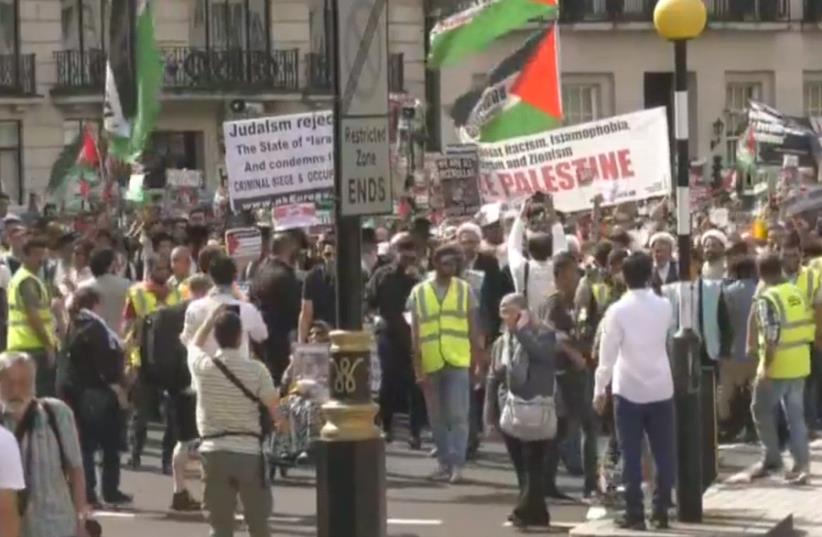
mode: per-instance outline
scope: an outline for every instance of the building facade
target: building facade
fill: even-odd
[[[222,172],[222,121],[252,115],[274,115],[329,108],[332,84],[328,59],[333,52],[332,44],[327,42],[330,0],[154,0],[155,31],[165,66],[161,114],[144,160],[151,169],[182,168],[202,170],[208,185],[217,185]],[[85,123],[99,124],[101,120],[106,57],[109,0],[0,0],[0,186],[15,202],[23,203],[28,193],[42,193],[47,186],[51,167],[63,147],[74,139]],[[392,92],[424,96],[423,8],[421,0],[392,0],[389,4],[389,87]]]
[[[709,162],[713,155],[722,156],[727,166],[735,160],[736,140],[745,121],[745,108],[749,99],[762,101],[789,115],[822,116],[822,0],[705,0],[710,22],[703,35],[689,44],[690,128],[692,158]],[[560,0],[560,56],[564,113],[568,125],[656,106],[670,106],[673,93],[673,47],[658,37],[651,21],[656,0]],[[469,58],[455,67],[443,70],[441,90],[443,141],[455,141],[453,125],[449,118],[450,107],[458,96],[474,86],[483,84],[488,72],[522,43],[536,26],[503,38],[484,54]]]

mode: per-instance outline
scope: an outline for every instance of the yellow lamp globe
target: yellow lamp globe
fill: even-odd
[[[654,10],[654,25],[659,35],[667,40],[683,40],[697,38],[705,28],[707,20],[707,10],[702,0],[659,0]]]

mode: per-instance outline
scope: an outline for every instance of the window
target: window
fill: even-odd
[[[326,36],[332,36],[332,32],[330,16],[331,11],[330,0],[310,0],[309,9],[309,28],[310,50],[315,53],[330,54],[329,44]]]
[[[61,0],[61,22],[63,47],[67,50],[105,50],[107,41],[107,18],[110,0]]]
[[[758,81],[733,81],[726,84],[726,111],[727,115],[726,128],[726,162],[733,164],[736,160],[736,154],[737,142],[747,123],[747,116],[748,104],[750,100],[763,101],[763,83]]]
[[[804,103],[805,115],[812,117],[822,117],[822,78],[814,80],[806,80],[804,84]]]
[[[0,0],[0,55],[12,55],[17,54],[17,19],[18,9],[17,0]]]
[[[190,39],[192,46],[221,50],[238,49],[264,51],[269,50],[269,0],[194,0],[191,20]]]
[[[22,190],[20,128],[20,123],[16,121],[0,121],[0,189],[9,196],[12,202],[22,203]]]
[[[593,121],[601,117],[601,87],[597,84],[575,84],[563,84],[562,91],[563,109],[565,118],[563,122],[567,125],[573,125]]]

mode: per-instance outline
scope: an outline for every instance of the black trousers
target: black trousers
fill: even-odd
[[[556,438],[550,441],[547,451],[545,472],[546,478],[546,487],[549,492],[556,489],[556,476],[560,459],[560,449],[559,445],[579,428],[583,434],[583,465],[585,478],[584,487],[587,491],[593,491],[596,485],[598,471],[597,452],[597,418],[592,406],[593,394],[593,386],[590,371],[569,371],[564,374],[557,376],[557,381],[566,412],[564,417],[559,418]]]
[[[120,408],[113,393],[108,393],[103,389],[94,394],[89,390],[74,392],[69,400],[75,414],[79,435],[86,485],[87,500],[91,501],[96,498],[97,477],[95,459],[95,454],[98,450],[102,451],[102,470],[101,474],[103,499],[108,499],[119,491],[120,481],[120,437],[124,422],[124,414]],[[108,395],[108,404],[103,404],[106,395]]]
[[[393,425],[393,416],[398,409],[403,410],[408,409],[410,433],[413,437],[418,437],[425,422],[426,411],[425,402],[422,392],[416,383],[411,362],[410,349],[405,348],[402,344],[395,341],[386,333],[379,333],[378,338],[378,354],[382,375],[379,396],[380,414],[384,431],[391,432]]]
[[[544,478],[544,463],[546,459],[545,454],[549,441],[547,440],[526,442],[503,433],[503,438],[509,455],[516,471],[519,488],[519,496],[513,514],[523,522],[535,525],[548,525],[550,518],[545,499]]]

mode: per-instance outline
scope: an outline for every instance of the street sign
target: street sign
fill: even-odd
[[[388,145],[388,117],[347,117],[342,119],[342,149],[340,158],[341,202],[341,213],[345,216],[387,214],[393,212],[393,202]]]
[[[337,17],[340,27],[337,32],[337,53],[339,88],[338,144],[339,143],[338,181],[341,216],[357,216],[387,214],[393,212],[393,201],[389,151],[388,80],[387,0],[337,0]]]

